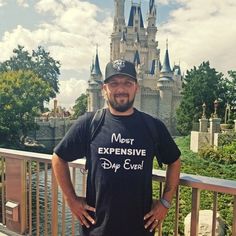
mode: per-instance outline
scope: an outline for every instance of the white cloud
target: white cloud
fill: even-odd
[[[17,47],[17,45],[21,45],[25,46],[26,50],[32,51],[30,50],[36,47],[37,47],[37,41],[34,37],[32,32],[30,30],[26,29],[19,25],[11,32],[8,32],[8,31],[4,33],[2,40],[0,43],[0,47],[1,55],[0,61],[3,61],[9,59],[9,58],[12,54],[13,49]]]
[[[71,78],[68,80],[61,80],[60,83],[60,93],[57,95],[58,105],[62,107],[66,107],[67,108],[72,107],[75,105],[75,101],[81,94],[86,92],[87,84],[88,83],[84,80],[80,80],[77,78]],[[51,103],[50,106],[52,107]]]
[[[17,2],[19,5],[20,6],[25,7],[29,7],[28,0],[17,0]]]
[[[46,50],[48,50],[53,58],[60,61],[62,65],[61,67],[60,90],[63,95],[59,95],[59,100],[61,99],[65,104],[74,103],[74,101],[69,87],[69,85],[74,92],[76,82],[68,76],[66,72],[70,70],[77,71],[78,74],[88,74],[93,57],[96,51],[96,44],[99,44],[99,55],[102,71],[109,58],[110,52],[109,39],[112,29],[112,19],[109,13],[106,12],[94,5],[85,1],[71,0],[56,1],[52,0],[39,0],[35,7],[39,14],[50,16],[50,21],[41,22],[35,30],[30,30],[19,25],[12,31],[5,32],[1,42],[0,40],[0,49],[1,53],[0,57],[0,61],[7,60],[12,54],[12,50],[19,44],[24,46],[30,53],[32,49],[36,49],[40,45],[44,46]],[[83,77],[84,82],[78,79],[82,79],[77,77],[77,81],[85,84],[77,86],[84,89],[88,79]],[[101,15],[100,20],[96,19]],[[68,96],[64,94],[68,92]],[[79,97],[77,93],[76,98]]]
[[[4,6],[7,2],[7,0],[0,0],[0,7]]]
[[[186,70],[191,68],[195,65],[197,66],[204,61],[210,60],[211,66],[224,73],[231,69],[236,69],[236,63],[235,59],[236,51],[234,44],[236,40],[236,27],[234,27],[236,6],[236,2],[232,0],[219,1],[213,0],[206,1],[204,0],[193,0],[189,1],[185,0],[178,0],[182,4],[180,8],[172,12],[171,17],[168,22],[162,25],[159,29],[159,38],[161,48],[165,48],[165,38],[169,39],[169,50],[172,61],[178,62],[180,59],[182,67]]]
[[[19,25],[13,30],[5,32],[0,42],[0,61],[4,61],[10,57],[14,48],[19,44],[24,46],[29,51],[36,48],[40,45],[44,46],[46,50],[50,51],[53,58],[60,61],[62,65],[61,70],[62,71],[60,88],[61,94],[58,100],[70,105],[79,95],[79,89],[75,89],[75,84],[82,83],[77,87],[84,91],[87,84],[84,74],[88,75],[92,59],[95,53],[96,44],[98,43],[99,47],[99,55],[102,72],[109,58],[110,52],[110,37],[112,30],[112,25],[113,21],[109,11],[99,8],[95,5],[85,1],[77,0],[40,0],[36,2],[35,8],[41,19],[40,25],[36,25],[33,30],[28,29],[23,26]],[[183,70],[190,69],[195,65],[197,66],[204,61],[209,60],[212,67],[214,67],[219,71],[225,72],[230,69],[236,69],[236,59],[235,61],[236,49],[235,45],[236,37],[236,27],[234,27],[236,7],[236,0],[227,0],[223,1],[217,0],[160,0],[157,4],[179,4],[179,8],[172,11],[168,20],[158,27],[158,31],[157,38],[159,42],[161,51],[161,60],[164,56],[166,38],[169,38],[169,52],[172,65],[180,61]],[[82,78],[74,78],[73,74],[68,75],[68,71],[76,71]],[[18,3],[27,4],[27,0],[18,0]],[[0,0],[0,6],[7,2]],[[145,5],[149,3],[145,0]],[[75,97],[70,98],[75,93]]]

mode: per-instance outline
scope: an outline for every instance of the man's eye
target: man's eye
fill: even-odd
[[[126,88],[127,87],[130,87],[134,84],[132,82],[128,81],[126,82],[125,83]]]
[[[110,82],[110,86],[113,87],[117,87],[118,85],[118,83],[116,82]]]

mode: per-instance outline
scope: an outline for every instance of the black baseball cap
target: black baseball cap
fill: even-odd
[[[132,63],[126,60],[122,59],[119,59],[108,63],[106,66],[105,74],[105,78],[104,83],[107,83],[110,78],[116,75],[125,75],[131,78],[136,81],[137,81],[136,74],[135,65]]]

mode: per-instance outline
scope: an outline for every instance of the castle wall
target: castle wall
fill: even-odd
[[[65,135],[66,133],[75,121],[76,120],[71,120],[67,118],[51,118],[47,121],[43,121],[37,120],[36,122],[39,128],[39,129],[29,133],[29,137],[35,140],[40,144],[44,145],[44,147],[48,150],[53,150],[53,149]]]

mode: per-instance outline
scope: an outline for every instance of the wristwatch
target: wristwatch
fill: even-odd
[[[165,208],[169,209],[171,207],[171,203],[163,198],[160,198],[160,202]]]

